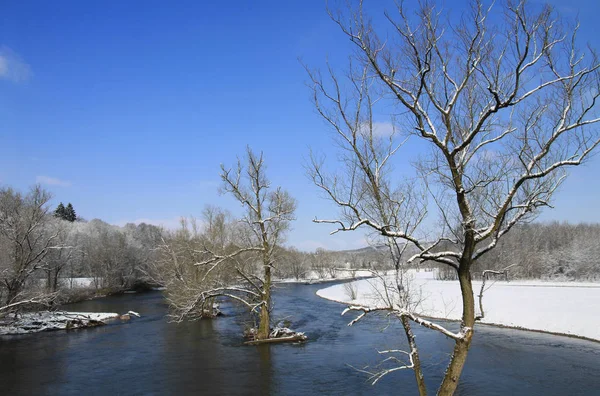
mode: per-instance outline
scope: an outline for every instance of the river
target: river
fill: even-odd
[[[376,350],[397,349],[406,346],[399,323],[374,315],[351,327],[345,326],[351,318],[339,316],[343,305],[318,298],[315,293],[322,285],[280,284],[274,294],[275,318],[291,320],[294,328],[307,333],[310,341],[302,345],[285,345],[241,346],[242,316],[233,314],[239,309],[231,305],[222,306],[227,315],[216,319],[176,324],[166,320],[167,307],[160,292],[114,296],[70,305],[68,309],[75,311],[139,312],[143,317],[100,327],[69,332],[50,332],[32,335],[4,337],[0,339],[0,387],[2,395],[175,395],[190,394],[213,395],[368,395],[415,395],[414,374],[409,370],[392,373],[374,386],[367,382],[367,375],[354,369],[376,365],[382,358]],[[458,392],[462,395],[600,395],[600,343],[522,331],[478,326]],[[415,327],[428,386],[433,395],[444,371],[453,343],[435,332]]]

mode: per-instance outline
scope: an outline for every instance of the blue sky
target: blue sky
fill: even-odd
[[[307,76],[298,59],[311,66],[322,68],[327,58],[335,65],[343,64],[351,46],[326,15],[324,1],[293,1],[163,2],[19,1],[3,0],[0,6],[0,183],[23,189],[39,181],[55,194],[54,202],[72,202],[79,215],[88,219],[99,218],[114,224],[144,221],[172,226],[179,216],[200,215],[205,204],[218,204],[235,212],[240,210],[231,198],[217,195],[219,163],[232,164],[247,146],[264,151],[272,184],[284,186],[300,203],[289,243],[307,251],[320,246],[335,249],[357,248],[365,244],[361,232],[329,237],[329,226],[312,224],[313,217],[332,218],[336,210],[307,179],[302,165],[310,147],[335,159],[330,133],[313,109],[306,84]],[[556,209],[542,214],[542,220],[600,221],[599,158],[595,158],[585,167],[576,169],[555,199]],[[600,41],[595,34],[600,6],[596,1],[553,2],[569,17],[578,14],[582,24],[580,39],[600,49]],[[446,0],[457,12],[461,6]]]

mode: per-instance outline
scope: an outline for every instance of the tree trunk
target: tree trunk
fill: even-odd
[[[260,319],[259,326],[257,334],[256,339],[261,340],[268,339],[270,332],[270,317],[271,283],[271,269],[268,265],[265,268],[265,277],[263,287],[262,300],[262,304],[260,312]]]
[[[461,265],[458,273],[463,303],[463,312],[460,332],[465,336],[456,341],[453,353],[442,383],[438,391],[438,395],[446,396],[447,395],[453,395],[456,390],[467,356],[471,343],[475,319],[474,298],[471,279],[468,265]]]
[[[401,321],[403,325],[407,338],[411,352],[411,358],[413,365],[413,369],[415,376],[416,381],[420,396],[426,396],[427,394],[426,386],[423,375],[419,356],[414,334],[413,333],[410,325],[409,318],[405,316],[401,316]]]
[[[269,245],[267,231],[264,222],[260,222],[260,227],[262,239],[262,248],[263,246],[262,259],[264,272],[264,276],[262,296],[262,302],[260,316],[259,328],[257,334],[257,339],[262,340],[269,338],[270,330],[271,289],[271,259],[270,252],[271,250]],[[262,219],[261,208],[261,202],[257,193],[257,214],[259,219]]]
[[[215,301],[214,303],[214,298],[207,298],[205,302],[202,307],[202,311],[200,314],[202,318],[212,318],[214,314],[214,307]]]
[[[57,292],[59,287],[59,279],[60,269],[58,268],[56,268],[54,272],[52,288],[52,292]]]
[[[53,277],[52,272],[49,268],[48,270],[46,270],[47,279],[46,282],[46,287],[48,291],[53,291],[52,288],[53,283],[52,281]]]
[[[16,301],[16,299],[21,290],[21,289],[20,285],[16,282],[11,282],[10,286],[7,285],[7,296],[5,301],[5,305],[8,305]]]

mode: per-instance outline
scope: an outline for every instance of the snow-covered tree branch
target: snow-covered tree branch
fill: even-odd
[[[400,243],[411,248],[411,262],[435,261],[455,272],[460,284],[462,299],[461,331],[453,336],[455,347],[444,379],[438,390],[439,394],[451,394],[455,391],[471,342],[475,320],[475,300],[471,281],[473,265],[497,246],[500,239],[518,224],[535,218],[542,208],[550,206],[554,194],[565,179],[567,169],[584,163],[600,144],[598,100],[600,96],[600,62],[593,50],[581,51],[577,45],[577,26],[569,29],[552,7],[529,4],[523,1],[487,5],[478,0],[472,0],[468,10],[457,20],[442,19],[443,11],[435,2],[422,2],[413,9],[400,2],[395,13],[385,12],[390,30],[373,24],[364,11],[362,1],[345,12],[330,13],[332,19],[355,46],[356,52],[344,79],[328,65],[325,78],[320,72],[308,69],[315,108],[331,129],[339,146],[342,171],[327,173],[324,160],[313,154],[309,173],[312,180],[341,210],[340,218],[314,221],[335,225],[334,232],[367,229],[389,246]],[[414,143],[422,152],[418,158],[412,158],[415,168],[413,177],[398,177],[395,172],[406,145]],[[377,133],[376,126],[389,109],[394,109],[387,122],[393,126],[388,134]],[[427,220],[433,216],[439,216],[440,229],[432,229]],[[400,316],[415,321],[400,307],[393,308]],[[424,389],[416,372],[421,394]]]

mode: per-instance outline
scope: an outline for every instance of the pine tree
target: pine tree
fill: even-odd
[[[66,209],[61,201],[54,212],[54,216],[63,219],[65,219],[66,213]]]
[[[71,222],[74,222],[77,218],[75,211],[71,203],[68,203],[68,204],[65,210],[65,214],[64,219]]]

